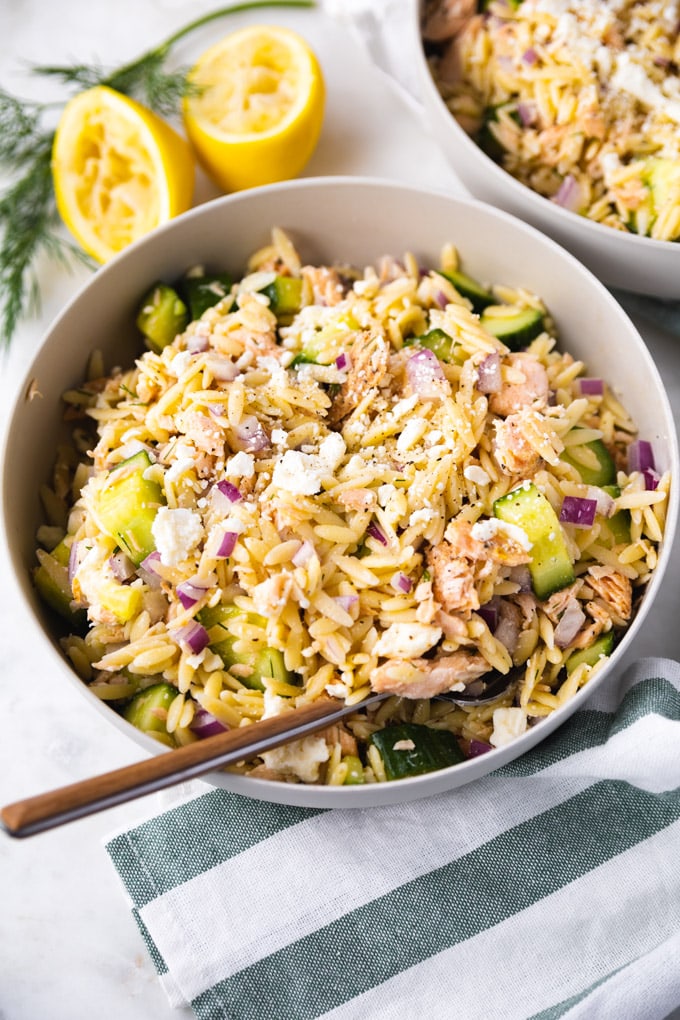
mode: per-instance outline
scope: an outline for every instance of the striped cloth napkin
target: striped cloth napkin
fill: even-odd
[[[455,791],[426,800],[373,810],[319,811],[268,804],[214,789],[189,798],[110,840],[106,848],[126,888],[134,914],[172,1004],[189,1004],[200,1020],[294,1020],[324,1016],[339,1020],[403,1020],[414,1016],[552,1020],[556,1017],[661,1020],[680,1004],[680,663],[646,658],[595,691],[587,705],[531,752],[484,778]],[[209,788],[192,783],[193,793]]]

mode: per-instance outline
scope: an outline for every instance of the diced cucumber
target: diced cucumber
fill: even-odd
[[[494,295],[483,287],[479,282],[460,270],[437,270],[453,285],[460,295],[471,301],[474,312],[481,313],[487,306],[497,303]]]
[[[454,735],[448,730],[436,730],[424,725],[409,723],[398,723],[386,727],[372,734],[368,741],[379,751],[388,780],[394,780],[438,770],[464,761],[465,757]],[[404,749],[394,749],[403,742]]]
[[[586,663],[592,667],[603,657],[608,656],[612,653],[615,641],[615,636],[613,631],[609,631],[598,638],[587,648],[575,651],[566,659],[565,668],[569,674],[580,665]]]
[[[151,735],[168,733],[166,727],[168,710],[172,702],[179,692],[176,688],[166,683],[157,683],[136,694],[125,707],[122,712],[123,717],[138,729]]]
[[[298,277],[278,276],[272,282],[263,288],[261,292],[269,298],[271,309],[277,317],[285,317],[292,316],[300,310],[302,297],[302,279]]]
[[[33,580],[37,590],[43,601],[71,625],[74,631],[83,631],[87,625],[87,614],[85,609],[72,609],[73,594],[69,579],[67,566],[50,553],[41,550],[38,552],[39,566],[33,571]],[[61,542],[55,551],[60,550]]]
[[[50,555],[59,563],[66,567],[68,567],[70,559],[71,549],[70,544],[67,544],[66,539],[62,539],[55,548],[51,550]]]
[[[99,588],[98,595],[99,601],[102,606],[113,614],[120,623],[124,623],[131,619],[139,612],[142,606],[142,593],[139,589],[110,580],[102,582]]]
[[[643,175],[643,180],[649,188],[655,217],[659,215],[665,207],[677,201],[680,193],[680,159],[654,156],[646,159]]]
[[[227,627],[228,622],[242,618],[244,622],[265,628],[266,620],[256,614],[245,613],[236,606],[221,604],[201,610],[197,616],[201,624],[208,630],[211,650],[221,658],[226,669],[238,664],[251,668],[252,672],[246,676],[238,676],[239,681],[252,690],[264,690],[263,678],[273,678],[289,684],[292,678],[290,671],[285,667],[284,656],[280,650],[254,643],[251,649],[237,653],[234,649],[234,644],[237,639]]]
[[[189,310],[189,314],[192,321],[199,319],[206,310],[214,306],[230,293],[233,283],[232,277],[225,273],[185,276],[181,283],[181,291]]]
[[[175,289],[166,284],[159,282],[152,287],[142,300],[136,321],[138,327],[146,338],[148,346],[157,353],[174,340],[177,335],[183,332],[189,321],[188,309]]]
[[[561,459],[565,461],[577,469],[584,484],[602,487],[616,483],[616,467],[613,459],[609,451],[601,439],[596,439],[582,445],[585,449],[590,450],[594,455],[597,461],[597,467],[590,467],[578,462],[569,452],[569,447],[561,455]]]
[[[571,584],[575,578],[573,567],[567,548],[563,532],[556,513],[548,500],[533,483],[523,483],[520,487],[493,502],[494,515],[499,519],[522,529],[531,543],[529,568],[533,589],[538,599],[545,600],[554,592]]]
[[[532,308],[517,308],[513,306],[508,306],[502,313],[488,314],[484,311],[480,317],[480,324],[486,331],[506,345],[512,351],[517,351],[525,347],[534,339],[544,331],[544,316],[540,310]]]
[[[613,514],[610,518],[606,519],[606,526],[609,530],[614,540],[614,544],[630,543],[631,539],[630,525],[631,521],[630,511],[626,509],[622,509]],[[601,488],[613,498],[617,498],[621,493],[621,488],[617,485],[605,485]]]
[[[360,785],[365,782],[364,769],[361,761],[356,755],[347,755],[342,758],[342,762],[347,766],[347,773],[343,785]]]
[[[449,363],[454,359],[455,340],[443,330],[439,328],[435,328],[422,335],[408,339],[405,344],[410,346],[415,344],[427,348],[433,352],[439,360]]]
[[[136,566],[156,548],[152,533],[152,526],[158,508],[166,502],[159,482],[144,478],[144,473],[152,464],[147,452],[143,450],[118,464],[111,472],[109,484],[97,495],[95,510],[98,519],[104,531],[116,540]]]

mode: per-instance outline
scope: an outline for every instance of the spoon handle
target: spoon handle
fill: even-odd
[[[0,819],[6,832],[13,837],[29,836],[202,775],[217,768],[256,756],[262,752],[328,726],[333,721],[358,710],[355,706],[324,698],[298,709],[204,739],[167,753],[163,753],[125,767],[7,805],[0,810]]]

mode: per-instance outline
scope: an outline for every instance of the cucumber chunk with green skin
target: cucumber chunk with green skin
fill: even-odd
[[[586,663],[591,667],[597,664],[600,658],[608,656],[612,653],[615,642],[615,636],[613,631],[609,631],[598,638],[587,648],[575,651],[568,658],[564,664],[568,674],[570,673],[580,665]]]
[[[375,746],[380,754],[388,780],[394,780],[438,770],[464,761],[465,757],[455,737],[450,731],[433,729],[424,725],[409,723],[400,723],[391,725],[370,735],[369,742]],[[403,743],[403,749],[398,748]]]
[[[534,592],[539,600],[545,600],[553,593],[571,584],[575,579],[574,569],[567,548],[563,532],[556,513],[548,500],[533,483],[526,483],[495,501],[493,506],[495,518],[522,529],[531,543],[529,568]]]
[[[207,274],[199,276],[188,276],[183,279],[181,285],[182,294],[188,306],[191,321],[199,319],[205,311],[214,306],[230,294],[233,283],[233,279],[229,274],[221,273],[219,274]]]
[[[631,521],[630,511],[625,508],[614,513],[611,517],[606,519],[605,523],[611,534],[614,540],[614,544],[629,544],[631,540],[631,533],[630,529]],[[621,488],[617,485],[603,485],[602,489],[613,498],[617,498],[621,493]]]
[[[260,290],[269,300],[271,309],[277,317],[286,316],[292,316],[300,310],[302,297],[302,279],[298,277],[277,276],[275,280]]]
[[[167,733],[166,726],[168,709],[179,691],[168,683],[157,683],[136,694],[123,710],[122,714],[125,719],[137,728],[146,733]]]
[[[473,310],[478,313],[482,312],[489,305],[496,304],[496,300],[493,294],[484,288],[479,282],[460,270],[438,270],[438,272],[452,284],[460,295],[468,299],[472,304]]]
[[[241,618],[245,622],[265,628],[267,622],[264,618],[255,614],[246,613],[234,606],[220,604],[214,607],[206,607],[197,614],[197,619],[208,631],[211,650],[222,659],[226,670],[235,665],[244,665],[253,671],[247,676],[238,675],[238,680],[249,689],[263,691],[265,687],[263,678],[276,679],[288,684],[292,682],[292,675],[286,667],[283,654],[280,650],[265,646],[258,647],[254,642],[252,648],[238,653],[234,649],[234,644],[238,639],[227,627],[228,622]]]
[[[365,778],[363,765],[360,759],[354,755],[347,755],[342,758],[342,762],[347,766],[347,773],[343,785],[359,785],[364,784]]]
[[[544,317],[540,310],[532,308],[516,308],[508,306],[507,313],[490,315],[483,312],[480,318],[480,324],[486,331],[506,345],[512,351],[517,351],[525,347],[545,330]]]
[[[427,348],[433,352],[439,360],[449,363],[454,359],[455,340],[443,330],[439,328],[435,328],[422,335],[408,339],[404,344],[408,346],[417,344],[419,346]]]
[[[183,332],[189,321],[188,309],[175,289],[166,284],[159,282],[147,293],[141,303],[136,321],[139,329],[144,335],[151,350],[158,353],[175,339],[177,335]]]
[[[68,622],[75,631],[81,632],[87,628],[87,614],[85,609],[73,609],[71,605],[73,598],[72,590],[68,574],[68,567],[53,554],[41,550],[38,552],[39,566],[33,571],[33,580],[37,590],[43,601],[61,617]],[[55,552],[59,550],[61,543],[56,548]]]
[[[591,467],[584,465],[578,461],[566,450],[560,455],[562,459],[574,467],[579,473],[584,484],[605,487],[616,482],[616,468],[615,463],[609,451],[601,439],[596,439],[582,445],[587,449],[591,451],[597,460],[597,467]]]
[[[163,490],[158,482],[144,477],[144,472],[153,464],[146,451],[141,451],[118,464],[111,472],[109,484],[97,494],[94,510],[104,531],[114,538],[137,567],[156,548],[152,532],[152,525],[159,507],[165,504]]]

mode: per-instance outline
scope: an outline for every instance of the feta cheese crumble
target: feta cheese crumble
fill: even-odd
[[[203,528],[200,516],[192,511],[184,508],[175,508],[161,507],[157,512],[152,525],[152,534],[163,565],[168,566],[176,566],[189,557],[203,537]]]

